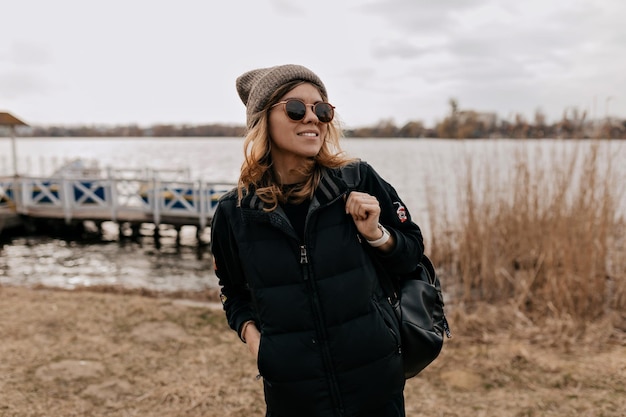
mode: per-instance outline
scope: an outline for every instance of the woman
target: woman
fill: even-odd
[[[345,157],[339,146],[340,130],[334,122],[334,107],[327,102],[326,88],[316,74],[298,64],[250,70],[236,80],[237,91],[247,110],[247,133],[244,146],[244,159],[237,188],[221,198],[212,223],[211,245],[228,323],[239,335],[257,361],[259,376],[263,378],[267,415],[276,417],[329,416],[404,416],[404,378],[398,329],[377,277],[376,264],[394,273],[404,273],[415,269],[423,254],[422,236],[393,187],[383,180],[367,163]],[[346,170],[358,171],[358,191],[350,190]]]

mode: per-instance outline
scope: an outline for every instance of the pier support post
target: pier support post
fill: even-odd
[[[197,246],[200,247],[201,247],[203,243],[201,239],[202,231],[202,227],[198,226],[196,228],[196,236]]]
[[[178,249],[181,245],[181,232],[182,226],[179,225],[175,225],[174,227],[176,232],[176,236],[175,241],[176,246]]]
[[[141,224],[139,223],[131,223],[131,236],[134,241],[139,241],[141,236],[140,230],[141,226]]]
[[[160,239],[161,237],[160,230],[160,226],[157,224],[155,224],[153,236],[154,242],[156,248],[159,249],[161,248],[161,243]]]

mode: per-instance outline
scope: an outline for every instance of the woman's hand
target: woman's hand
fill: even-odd
[[[261,336],[259,331],[254,323],[251,323],[245,327],[245,332],[242,336],[246,343],[250,352],[257,361],[258,359],[258,355],[260,343],[260,338]]]
[[[359,233],[367,240],[375,240],[381,237],[381,232],[378,227],[380,212],[380,206],[376,197],[362,192],[353,191],[348,195],[345,206],[347,214],[350,214],[353,219]]]
[[[345,207],[346,213],[351,216],[361,236],[367,240],[374,241],[382,237],[383,232],[378,226],[381,209],[379,202],[375,196],[362,192],[352,191],[348,196],[346,200]],[[394,247],[395,243],[392,236],[386,243],[378,248],[385,252],[389,251]]]

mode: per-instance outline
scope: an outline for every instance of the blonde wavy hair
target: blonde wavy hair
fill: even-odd
[[[282,203],[289,201],[296,204],[312,198],[321,178],[323,168],[338,168],[355,159],[346,156],[339,143],[340,139],[343,135],[338,121],[334,120],[329,124],[319,153],[308,161],[309,163],[299,168],[299,172],[306,175],[307,179],[304,183],[284,189],[276,178],[272,169],[271,148],[271,138],[269,134],[269,110],[282,96],[305,81],[294,81],[284,85],[273,94],[264,108],[252,116],[251,123],[252,127],[247,131],[244,142],[244,161],[242,165],[238,185],[239,203],[249,193],[254,192],[266,204],[265,211],[273,211]],[[328,99],[320,91],[323,101]]]

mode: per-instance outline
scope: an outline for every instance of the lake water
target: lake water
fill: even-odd
[[[0,284],[25,285],[42,285],[67,288],[85,285],[116,285],[131,288],[145,288],[158,291],[203,290],[217,285],[206,246],[197,248],[194,228],[182,228],[181,247],[175,247],[175,233],[163,232],[162,245],[156,248],[152,239],[144,238],[137,242],[115,240],[117,230],[113,224],[105,225],[105,238],[110,235],[110,240],[96,244],[84,244],[45,237],[19,237],[0,247]],[[485,167],[497,166],[496,172],[503,174],[511,172],[518,152],[526,152],[538,166],[554,163],[555,158],[564,157],[573,152],[587,152],[592,142],[552,140],[530,141],[499,140],[381,139],[344,139],[343,146],[348,154],[368,161],[389,182],[394,186],[416,220],[428,235],[427,201],[434,202],[449,211],[457,205],[457,182],[467,175],[480,175]],[[242,138],[17,138],[18,172],[25,175],[49,175],[67,161],[78,158],[100,167],[124,168],[186,169],[193,179],[231,183],[236,182],[242,159]],[[602,144],[603,154],[610,156],[618,176],[626,179],[626,142],[605,140]],[[10,142],[9,138],[0,138],[0,175],[13,174]]]

